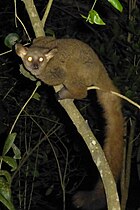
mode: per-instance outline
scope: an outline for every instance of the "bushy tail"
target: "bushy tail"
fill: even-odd
[[[116,96],[108,92],[100,91],[100,89],[97,93],[98,98],[99,102],[103,108],[104,110],[104,115],[106,122],[106,131],[105,135],[106,135],[104,146],[104,152],[114,177],[116,181],[117,181],[120,175],[121,170],[122,166],[123,154],[123,118],[121,108],[121,104],[120,99]],[[86,191],[81,191],[75,194],[73,198],[73,202],[76,207],[78,208],[80,207],[87,210],[98,210],[104,208],[106,205],[106,201],[105,197],[104,188],[101,180],[99,178],[99,180],[94,190],[85,192]],[[113,84],[109,81],[110,90],[117,91]]]

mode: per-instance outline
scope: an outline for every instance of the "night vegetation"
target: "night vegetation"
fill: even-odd
[[[10,1],[6,0],[1,2],[0,13],[0,82],[0,162],[0,210],[8,209],[39,210],[47,209],[48,210],[70,210],[75,209],[71,200],[74,193],[80,189],[88,190],[93,188],[99,174],[93,162],[86,145],[81,138],[72,122],[64,110],[56,100],[53,88],[36,82],[29,79],[27,73],[19,71],[19,67],[21,61],[15,52],[14,47],[15,40],[24,44],[29,44],[36,37],[33,29],[23,1]],[[104,64],[110,76],[122,94],[138,104],[140,104],[140,7],[140,0],[121,0],[121,4],[116,0],[116,9],[106,0],[95,1],[96,3],[92,9],[94,1],[68,0],[54,0],[51,5],[51,9],[44,28],[46,35],[56,36],[58,38],[74,38],[79,39],[89,44],[96,52]],[[140,193],[140,134],[139,126],[140,122],[140,109],[123,99],[123,111],[125,119],[125,152],[123,172],[121,184],[119,188],[119,195],[122,196],[122,210],[138,210],[140,207],[139,197]],[[103,145],[105,121],[102,116],[102,110],[99,106],[96,100],[95,90],[90,90],[87,99],[80,100],[76,100],[75,104],[87,121],[99,142]],[[40,0],[34,2],[40,17],[42,19],[48,1]]]

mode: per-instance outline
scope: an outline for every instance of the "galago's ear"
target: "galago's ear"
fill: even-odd
[[[15,50],[17,55],[22,58],[25,58],[23,57],[27,54],[28,48],[23,46],[22,44],[17,43],[15,46]]]
[[[47,62],[52,58],[53,58],[56,53],[58,52],[57,48],[53,48],[55,49],[51,49],[49,52],[45,53],[45,56],[47,60]]]

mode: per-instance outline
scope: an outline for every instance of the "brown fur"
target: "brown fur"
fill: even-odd
[[[21,57],[26,68],[34,75],[45,83],[49,85],[58,85],[63,84],[64,87],[58,92],[59,99],[69,98],[78,99],[83,98],[87,96],[87,87],[94,85],[100,87],[103,91],[97,91],[98,100],[104,110],[104,116],[106,120],[106,135],[104,147],[104,151],[115,179],[117,181],[120,175],[122,165],[123,149],[123,118],[121,110],[121,104],[120,99],[116,96],[106,91],[118,91],[113,84],[106,71],[103,65],[93,50],[86,44],[80,41],[73,39],[56,39],[44,37],[40,37],[34,41],[32,46],[28,49],[19,44],[16,45],[16,50],[17,54]],[[85,209],[91,210],[102,209],[105,205],[105,196],[103,186],[100,179],[94,190],[90,192],[84,192],[84,191],[76,193],[73,198],[73,201],[76,207],[81,207]],[[30,55],[33,59],[33,62],[28,62],[27,59]],[[41,63],[38,61],[38,57],[41,57],[42,56],[44,61]]]

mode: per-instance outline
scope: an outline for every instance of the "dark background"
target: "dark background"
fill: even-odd
[[[32,99],[26,108],[26,112],[23,112],[16,125],[14,130],[17,134],[15,143],[19,148],[25,162],[20,169],[14,176],[12,184],[12,189],[13,201],[16,209],[39,209],[56,210],[62,209],[62,188],[60,184],[60,178],[58,170],[58,166],[51,147],[46,139],[39,145],[44,135],[41,129],[46,133],[53,146],[56,155],[59,162],[62,175],[63,175],[67,166],[65,178],[66,206],[67,210],[74,209],[71,200],[73,194],[80,189],[92,189],[98,177],[98,173],[92,161],[89,153],[83,141],[77,133],[69,118],[57,102],[52,88],[43,84],[37,91],[40,96],[40,100]],[[57,38],[77,38],[87,43],[95,50],[106,67],[111,78],[122,93],[139,104],[140,104],[140,69],[139,65],[140,59],[140,3],[138,0],[134,9],[130,11],[127,1],[122,1],[123,8],[123,12],[121,13],[114,9],[106,0],[98,1],[95,8],[106,24],[105,26],[91,25],[84,21],[80,14],[87,15],[94,1],[70,0],[64,0],[62,1],[54,0],[45,28],[46,34],[53,32]],[[1,153],[6,138],[11,127],[18,113],[31,94],[35,87],[35,83],[22,75],[19,70],[19,65],[21,61],[13,49],[13,51],[0,56],[0,147]],[[129,193],[127,205],[127,210],[138,210],[140,207],[139,197],[140,193],[140,186],[139,182],[140,174],[139,160],[140,162],[139,132],[140,114],[138,108],[123,100],[123,111],[125,119],[126,133],[125,137],[126,145],[126,151],[131,129],[134,124],[133,146]],[[0,2],[0,54],[9,50],[4,43],[5,37],[10,33],[18,33],[23,44],[29,41],[20,23],[15,26],[14,2],[6,0]],[[90,91],[87,98],[79,101],[75,101],[76,105],[90,125],[97,138],[103,144],[102,140],[104,136],[104,120],[102,116],[102,110],[96,102],[96,98],[95,91]],[[30,21],[22,1],[17,1],[17,11],[32,40],[35,36]],[[34,2],[41,18],[46,8],[47,1],[42,0]],[[11,171],[4,164],[4,169]],[[131,20],[128,18],[131,13]],[[2,205],[0,209],[5,209]],[[9,155],[13,156],[12,151]]]

